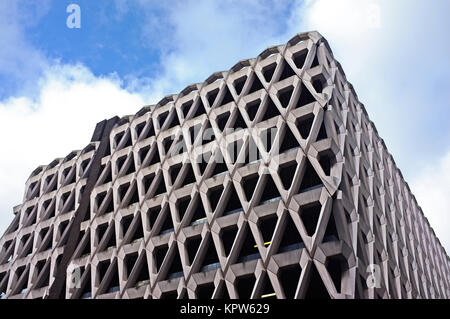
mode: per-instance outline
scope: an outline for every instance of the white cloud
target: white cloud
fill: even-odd
[[[443,157],[438,159],[430,164],[414,178],[410,184],[411,189],[434,230],[441,243],[449,254],[450,250],[450,198],[449,194],[450,186],[450,151]]]
[[[5,229],[12,218],[12,207],[21,203],[24,187],[26,180],[34,169],[41,164],[49,164],[54,158],[63,157],[73,150],[82,148],[89,142],[97,122],[117,115],[121,116],[134,113],[145,104],[143,98],[137,94],[133,94],[122,88],[120,80],[114,75],[106,77],[96,77],[85,67],[81,65],[56,65],[46,70],[40,82],[40,93],[36,99],[25,97],[11,98],[0,103],[0,148],[2,152],[0,159],[0,179],[2,183],[0,190],[0,232]]]

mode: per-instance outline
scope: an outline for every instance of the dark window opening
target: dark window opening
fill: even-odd
[[[132,254],[126,255],[124,262],[126,267],[126,274],[127,278],[129,277],[135,265],[138,258],[138,254],[137,252]]]
[[[194,144],[194,142],[199,133],[201,129],[201,125],[199,124],[194,126],[193,126],[189,128],[189,132],[190,136],[191,144]]]
[[[233,83],[234,87],[236,91],[237,95],[240,95],[247,79],[247,76],[244,76],[240,78],[235,80]]]
[[[294,88],[293,86],[290,86],[286,88],[281,90],[278,94],[278,98],[282,106],[282,107],[286,108],[289,104]]]
[[[110,260],[106,260],[101,262],[100,262],[97,267],[97,271],[98,271],[100,282],[102,282],[110,265]]]
[[[117,167],[117,172],[120,172],[122,169],[124,165],[127,158],[127,156],[123,156],[119,158],[118,158],[116,163]]]
[[[266,179],[266,183],[264,187],[263,193],[260,200],[260,204],[264,204],[273,200],[277,199],[281,197],[279,192],[272,178],[269,174]]]
[[[180,222],[182,221],[186,212],[190,202],[191,202],[191,196],[187,196],[180,199],[176,202],[176,206],[178,213]]]
[[[346,266],[346,262],[345,258],[341,255],[337,255],[329,257],[328,256],[326,263],[326,267],[332,279],[336,289],[339,294],[341,291],[341,282],[343,271],[345,270]]]
[[[106,284],[105,290],[107,293],[111,293],[116,292],[120,290],[119,281],[119,279],[117,265],[115,265],[113,266],[112,277],[107,285]]]
[[[264,147],[266,151],[266,152],[270,152],[276,136],[276,134],[278,131],[277,127],[271,127],[265,130],[260,133],[260,138]]]
[[[217,117],[217,124],[220,130],[223,131],[226,126],[226,124],[230,115],[230,112],[226,111],[228,112],[226,112],[222,114]]]
[[[188,259],[189,265],[193,265],[192,264],[197,253],[202,240],[201,236],[200,235],[189,238],[187,238],[186,243],[186,248],[188,256]]]
[[[286,299],[294,299],[296,291],[298,285],[302,270],[299,264],[294,264],[296,265],[292,265],[285,267],[281,268],[279,271],[278,277],[282,286]]]
[[[222,244],[226,255],[227,257],[230,253],[236,237],[238,231],[238,227],[235,225],[233,225],[228,227],[221,230],[220,234],[221,240],[222,238]]]
[[[161,206],[157,206],[157,207],[150,208],[147,212],[147,214],[149,222],[150,229],[152,229],[158,217],[161,210]]]
[[[121,203],[124,199],[126,194],[130,187],[130,183],[126,183],[119,186],[118,191],[119,196]]]
[[[173,258],[171,260],[171,265],[169,269],[167,274],[166,279],[171,279],[178,278],[183,276],[183,270],[181,260],[179,254],[178,248],[176,246]]]
[[[309,136],[313,123],[314,119],[314,115],[310,115],[312,116],[307,116],[303,118],[300,118],[296,120],[296,126],[299,131],[301,136],[303,139],[307,139]]]
[[[305,297],[305,299],[330,299],[330,296],[317,270],[315,265],[313,263],[312,268],[310,274],[308,288]]]
[[[281,81],[294,75],[295,75],[295,73],[287,62],[285,60],[282,73],[279,79],[279,81]]]
[[[304,244],[299,232],[293,220],[289,213],[287,213],[286,218],[286,222],[284,230],[280,244],[277,253],[281,253],[289,251],[303,248]]]
[[[154,179],[155,175],[156,174],[152,173],[151,174],[144,176],[143,180],[144,190],[144,194],[147,194]]]
[[[243,209],[236,191],[234,185],[231,185],[231,189],[230,191],[231,193],[228,198],[226,207],[225,208],[223,215],[230,215],[242,211]]]
[[[249,275],[241,276],[236,279],[236,289],[238,294],[238,298],[241,299],[250,299],[255,283],[256,279],[253,273]]]
[[[254,138],[250,138],[249,143],[248,149],[247,150],[245,159],[244,164],[248,164],[259,160],[262,159],[261,153],[260,152],[256,144],[253,139]]]
[[[259,179],[259,175],[258,174],[254,174],[246,177],[243,179],[243,188],[245,192],[246,197],[248,202],[251,200],[255,190],[257,183]]]
[[[131,236],[131,240],[132,242],[138,240],[138,239],[142,239],[144,237],[142,223],[140,218],[139,216],[137,223],[136,228],[132,237]]]
[[[206,112],[203,102],[201,98],[199,98],[198,105],[194,115],[193,114],[193,118],[194,118],[206,113]]]
[[[140,266],[139,274],[137,278],[136,283],[141,283],[149,280],[149,273],[147,260],[145,252],[144,254]]]
[[[192,183],[196,182],[196,181],[192,166],[191,164],[187,164],[187,167],[185,172],[185,176],[183,182],[181,183],[181,187],[185,186]]]
[[[225,92],[224,96],[221,102],[220,106],[224,105],[233,101],[235,101],[234,100],[230,91],[229,90],[227,85],[225,85],[225,89],[224,87]]]
[[[314,202],[316,203],[309,204],[300,208],[300,216],[302,220],[306,230],[308,236],[313,236],[316,231],[317,225],[320,215],[321,208],[321,204],[318,202]]]
[[[234,130],[236,131],[240,129],[247,128],[247,126],[242,116],[240,111],[238,110],[236,110],[236,114],[235,119],[233,126],[234,126]]]
[[[172,112],[173,115],[170,123],[168,127],[168,129],[180,125],[178,118],[178,117],[175,111]]]
[[[86,238],[83,243],[84,246],[82,252],[81,251],[81,256],[82,256],[90,254],[91,250],[91,244],[90,235],[88,232],[88,235],[84,238]]]
[[[201,271],[205,271],[210,267],[207,267],[219,263],[217,252],[214,245],[212,237],[211,236],[208,240],[207,244],[207,248],[203,261],[201,265]]]
[[[278,109],[271,98],[269,97],[268,96],[267,106],[264,114],[262,120],[263,121],[267,120],[276,116],[279,116],[280,114]]]
[[[322,123],[317,137],[317,141],[325,139],[329,138],[328,137],[327,132],[325,127],[325,123],[323,121]]]
[[[169,210],[166,210],[163,217],[164,219],[164,221],[160,231],[160,234],[164,234],[166,233],[173,232],[174,230],[174,228],[172,218]]]
[[[299,108],[306,105],[317,101],[308,89],[302,82],[301,87],[300,97],[299,98],[295,108]]]
[[[239,256],[236,263],[240,263],[260,258],[259,249],[258,251],[257,246],[252,234],[250,228],[247,226],[245,237],[245,239],[240,250]]]
[[[326,230],[324,235],[323,242],[338,241],[340,237],[339,238],[339,234],[337,230],[335,220],[334,213],[332,212],[329,218],[329,219]]]
[[[119,146],[120,142],[125,134],[125,132],[123,131],[115,135],[114,140],[116,147],[117,148]]]
[[[264,67],[262,71],[264,78],[266,82],[270,82],[272,78],[277,65],[276,63],[273,63],[268,66]]]
[[[168,246],[167,244],[155,248],[154,251],[154,257],[156,261],[156,269],[158,273],[160,269],[168,250]]]
[[[317,93],[322,93],[323,89],[323,84],[321,79],[316,78],[315,80],[314,78],[312,84],[314,88]]]
[[[208,92],[206,96],[207,96],[207,99],[210,107],[212,107],[214,103],[214,101],[215,101],[219,91],[219,89],[217,88],[212,91]]]
[[[276,299],[276,295],[274,291],[273,287],[271,283],[268,275],[267,274],[263,277],[262,281],[261,292],[261,298],[268,299]]]
[[[238,140],[228,144],[227,149],[229,155],[233,164],[237,162],[238,157],[243,145],[243,141],[242,140]]]
[[[224,189],[223,185],[219,185],[219,186],[209,190],[207,194],[209,199],[212,211],[215,211]]]
[[[248,104],[247,105],[246,109],[248,114],[251,121],[253,121],[256,116],[257,112],[258,112],[259,106],[262,100],[258,99],[254,101],[253,101]]]
[[[167,111],[163,113],[158,116],[158,120],[159,126],[161,129],[165,121],[169,114],[169,112]]]
[[[205,171],[209,161],[212,155],[212,153],[210,152],[206,152],[208,153],[205,153],[200,156],[199,157],[197,161],[200,171],[201,175],[203,175]]]
[[[143,131],[147,123],[145,122],[143,122],[137,125],[136,126],[135,130],[137,138],[138,140]]]
[[[319,154],[319,163],[321,166],[325,174],[325,175],[329,176],[331,172],[332,163],[332,159],[330,158],[330,154],[326,153],[324,154]]]
[[[200,199],[197,204],[197,206],[194,211],[194,213],[191,219],[191,225],[193,225],[202,221],[206,221],[206,214],[202,203]]]
[[[201,138],[202,145],[204,145],[210,142],[215,140],[215,135],[210,123],[208,122],[205,129],[202,134],[203,134],[202,139]]]
[[[284,189],[287,190],[291,187],[292,183],[297,167],[297,162],[293,161],[294,162],[290,162],[280,165],[279,168],[278,172],[281,180],[283,184]]]
[[[158,183],[158,187],[155,192],[154,196],[156,196],[162,194],[166,192],[166,188],[163,177],[161,176],[159,179]]]
[[[255,74],[253,78],[252,86],[247,94],[250,94],[259,90],[263,89],[263,86],[257,75]]]
[[[316,54],[315,55],[312,63],[311,68],[313,68],[319,65],[320,64],[318,58],[318,54],[319,54],[318,50],[316,50]]]
[[[160,162],[159,152],[158,152],[156,148],[153,152],[152,156],[151,154],[151,159],[149,165],[152,165]]]
[[[303,50],[299,52],[298,52],[293,55],[293,60],[295,64],[298,69],[302,69],[306,60],[307,54],[308,54],[308,50]]]
[[[142,164],[150,151],[150,145],[149,145],[145,147],[140,149],[138,153],[139,159]]]
[[[173,143],[174,139],[174,137],[172,136],[168,136],[170,137],[165,138],[162,143],[163,143],[164,151],[165,149],[165,154],[169,154],[168,153]]]
[[[212,299],[213,293],[215,289],[214,283],[206,283],[208,284],[203,284],[198,286],[196,290],[196,295],[198,299]]]
[[[288,126],[286,126],[285,131],[285,132],[280,148],[279,152],[282,153],[292,149],[300,147],[300,146],[298,143],[296,138],[291,131]]]
[[[322,181],[321,180],[317,174],[315,170],[309,161],[308,159],[305,165],[304,173],[301,184],[299,190],[299,192],[303,192],[323,185]]]
[[[193,103],[193,101],[191,100],[187,102],[186,102],[181,105],[181,109],[183,113],[184,118],[186,118],[188,114]]]
[[[172,186],[174,184],[177,178],[182,167],[182,164],[180,163],[174,165],[169,168],[169,172],[171,179]]]
[[[260,219],[258,223],[258,227],[261,233],[263,240],[264,244],[269,243],[271,242],[275,229],[278,219],[277,214],[272,214],[274,215],[265,216]]]

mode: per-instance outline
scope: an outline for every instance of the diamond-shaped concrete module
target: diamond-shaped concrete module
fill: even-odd
[[[203,83],[189,85],[177,95],[167,96],[155,105],[146,106],[134,115],[100,121],[87,148],[37,168],[28,179],[23,203],[14,208],[14,220],[0,240],[0,296],[11,298],[450,298],[450,265],[448,257],[391,157],[324,38],[316,32],[297,34],[287,44],[268,48],[256,58],[240,61],[227,71],[214,73]]]

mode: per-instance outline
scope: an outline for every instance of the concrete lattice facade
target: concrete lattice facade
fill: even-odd
[[[136,115],[110,119],[98,124],[90,144],[84,149],[36,169],[28,180],[23,204],[14,208],[15,219],[0,240],[0,293],[7,298],[267,298],[450,298],[449,259],[360,102],[325,40],[316,32],[298,34],[285,45],[268,48],[256,58],[239,62],[228,71],[215,73],[203,83],[189,86],[177,95],[168,96],[155,105],[144,107]],[[263,132],[272,132],[270,145],[265,142]],[[252,158],[250,149],[257,150]]]

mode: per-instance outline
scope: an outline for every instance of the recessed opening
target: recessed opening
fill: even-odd
[[[285,60],[282,73],[279,79],[279,81],[281,81],[294,75],[295,75],[295,73],[290,66]]]
[[[273,63],[263,68],[262,72],[265,80],[266,82],[270,82],[272,78],[277,65],[276,63]]]
[[[282,107],[286,108],[289,104],[292,94],[294,90],[294,88],[292,85],[288,87],[281,90],[278,94],[278,98],[282,106]]]
[[[172,186],[174,184],[177,178],[182,167],[182,164],[180,163],[174,165],[169,168],[169,172],[171,179]]]
[[[299,192],[303,192],[308,191],[315,188],[323,186],[323,184],[321,180],[317,174],[315,170],[309,161],[308,159],[305,165],[304,172],[304,173],[301,184],[299,190]]]
[[[230,215],[236,213],[237,213],[243,210],[240,200],[235,189],[234,185],[231,185],[230,190],[231,193],[228,198],[227,203],[227,204],[223,213],[224,217],[226,215]]]
[[[198,286],[196,290],[196,295],[198,299],[212,299],[213,293],[215,289],[214,283],[212,281],[211,283],[203,284]]]
[[[250,274],[250,275],[241,276],[236,279],[236,289],[238,294],[238,298],[243,299],[250,299],[255,283],[256,279],[254,274]]]
[[[199,235],[192,237],[186,239],[186,248],[188,256],[188,260],[190,266],[193,262],[198,250],[202,240],[202,237]]]
[[[208,191],[208,196],[210,203],[212,211],[216,211],[215,210],[217,206],[224,189],[223,185],[220,185]]]
[[[187,196],[177,200],[176,205],[179,217],[179,220],[181,223],[182,219],[183,219],[188,207],[191,200],[191,196]]]
[[[222,242],[222,243],[226,256],[228,256],[231,251],[234,242],[238,231],[238,227],[236,225],[232,225],[221,230],[220,235]]]
[[[228,144],[227,149],[229,155],[233,165],[234,164],[235,164],[238,158],[238,157],[243,145],[243,140],[238,140]]]
[[[298,69],[302,69],[306,60],[307,54],[308,54],[308,50],[305,49],[298,52],[293,55],[293,59],[294,63]]]
[[[159,127],[162,128],[164,123],[167,118],[169,114],[169,112],[167,111],[163,113],[158,116],[158,119]]]
[[[246,109],[250,120],[253,121],[255,118],[258,111],[261,101],[262,100],[258,99],[254,101],[253,101],[248,104],[247,103]]]
[[[220,130],[223,131],[226,126],[226,124],[230,115],[230,112],[226,111],[228,112],[226,112],[222,114],[217,117],[217,124]]]
[[[240,95],[244,86],[245,83],[247,79],[247,76],[244,76],[237,79],[233,82],[234,87],[236,91],[237,95]]]
[[[166,244],[155,248],[154,251],[154,257],[156,261],[156,271],[159,272],[160,268],[167,253],[168,249],[168,245]]]
[[[201,271],[206,271],[211,269],[212,268],[216,268],[220,267],[219,261],[215,247],[211,236],[208,240],[207,245],[207,250],[203,258],[204,258],[202,263],[201,266]],[[216,266],[214,267],[211,266]]]
[[[342,277],[343,273],[346,268],[347,261],[346,260],[343,255],[336,255],[327,258],[326,263],[325,265],[332,279],[336,289],[339,294],[341,291],[341,287]]]
[[[266,247],[271,244],[270,243],[272,239],[278,219],[277,215],[276,214],[272,214],[272,215],[265,216],[259,219],[258,223],[258,227],[261,233],[263,239],[264,245]]]
[[[280,194],[272,178],[269,174],[266,179],[266,184],[264,185],[264,189],[260,200],[260,204],[264,204],[281,198]]]
[[[315,265],[313,263],[309,278],[309,282],[307,290],[305,297],[305,299],[330,299],[330,296],[325,286]]]
[[[279,270],[278,277],[283,289],[286,299],[292,299],[295,297],[295,293],[298,285],[302,270],[299,264],[289,265],[290,266],[283,267]]]
[[[309,137],[313,123],[315,117],[313,116],[315,115],[308,115],[308,116],[301,118],[297,119],[296,122],[296,126],[299,131],[301,136],[303,139],[307,139]]]
[[[258,251],[257,246],[250,229],[247,225],[245,232],[245,239],[242,244],[237,261],[237,263],[240,263],[249,261],[260,258],[259,249]]]
[[[279,111],[275,104],[273,102],[272,98],[268,97],[267,100],[267,104],[266,109],[263,116],[262,121],[264,121],[280,115]]]
[[[248,93],[246,94],[250,94],[259,90],[263,89],[263,86],[261,82],[256,74],[254,74],[252,85]]]
[[[259,179],[259,175],[257,174],[253,174],[255,175],[251,175],[244,178],[242,182],[243,182],[243,188],[246,195],[247,201],[249,201],[251,200],[255,190],[257,183]]]
[[[281,253],[290,251],[298,249],[305,247],[303,241],[293,220],[289,213],[287,213],[286,218],[284,230],[282,233],[282,237],[277,253]]]
[[[295,161],[290,161],[292,162],[285,163],[279,166],[278,172],[284,188],[285,190],[289,190],[292,184],[295,174],[297,167],[297,162]]]
[[[303,106],[307,105],[311,103],[316,102],[316,100],[309,90],[304,84],[302,81],[300,96],[298,100],[295,108],[299,108]]]
[[[184,118],[186,118],[188,114],[193,103],[193,101],[191,100],[189,101],[188,101],[182,104],[181,109],[183,113]]]
[[[300,216],[302,220],[306,230],[308,236],[313,236],[316,231],[318,221],[320,216],[321,206],[320,202],[315,202],[302,207],[301,206],[300,212]]]
[[[151,208],[147,211],[147,215],[149,222],[150,229],[152,229],[158,217],[161,210],[161,206],[158,206]]]
[[[183,276],[183,270],[181,260],[179,254],[178,248],[176,246],[175,249],[174,254],[171,259],[171,264],[167,274],[166,279],[171,279],[178,278]]]
[[[216,98],[218,94],[219,90],[218,88],[217,88],[212,91],[208,92],[206,96],[207,96],[207,99],[210,107],[212,107]]]

